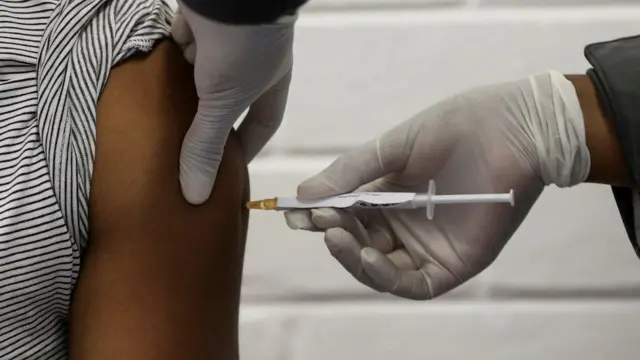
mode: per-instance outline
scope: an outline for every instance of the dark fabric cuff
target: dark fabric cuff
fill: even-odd
[[[229,24],[244,25],[255,25],[272,23],[282,16],[295,14],[301,6],[305,4],[308,0],[183,0],[184,4],[196,12],[206,17],[216,21]]]
[[[585,48],[585,57],[593,67],[587,73],[597,90],[600,99],[604,107],[605,116],[611,121],[619,141],[625,162],[630,172],[630,177],[636,187],[640,182],[640,36],[634,36],[610,41],[591,44]],[[633,199],[633,188],[611,187],[627,233],[636,254],[640,257],[640,247],[637,240]]]

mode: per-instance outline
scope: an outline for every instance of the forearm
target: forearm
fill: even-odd
[[[591,80],[587,75],[567,75],[567,79],[572,82],[576,90],[582,111],[585,125],[587,145],[591,159],[591,167],[587,182],[624,186],[629,186],[631,182],[628,169],[625,164],[617,137],[610,120],[606,118],[601,101]]]
[[[182,0],[182,3],[198,13],[209,18],[220,22],[232,24],[257,24],[272,23],[282,16],[294,14],[301,6],[305,4],[308,0]]]

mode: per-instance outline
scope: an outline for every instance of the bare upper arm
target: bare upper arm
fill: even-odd
[[[96,155],[90,199],[90,244],[81,266],[81,272],[72,303],[70,326],[70,358],[83,360],[106,359],[158,360],[167,359],[228,359],[237,357],[237,317],[247,217],[243,204],[248,194],[248,178],[244,158],[236,138],[231,134],[211,198],[201,206],[191,206],[183,200],[178,179],[179,153],[182,139],[196,110],[197,100],[192,78],[192,68],[183,60],[179,50],[171,41],[164,41],[149,54],[128,60],[113,70],[99,102],[98,113]]]

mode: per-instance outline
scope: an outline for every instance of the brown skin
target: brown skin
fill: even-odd
[[[574,84],[582,110],[586,129],[587,144],[591,157],[591,170],[586,182],[625,186],[631,186],[631,181],[628,169],[624,161],[619,143],[611,122],[605,117],[602,106],[593,83],[587,75],[567,75],[566,78]]]
[[[84,257],[71,308],[69,354],[71,360],[182,360],[238,359],[238,316],[241,279],[248,215],[243,206],[248,197],[249,186],[246,164],[236,135],[230,136],[212,195],[206,203],[197,207],[189,205],[182,196],[178,176],[181,143],[197,109],[197,96],[193,82],[193,69],[184,61],[179,48],[170,41],[164,41],[148,54],[129,59],[113,70],[99,102],[98,112],[96,157],[90,197],[90,245]]]

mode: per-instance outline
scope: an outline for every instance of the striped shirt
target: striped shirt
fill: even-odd
[[[65,359],[67,355],[67,320],[71,296],[81,265],[81,254],[88,241],[88,210],[89,190],[95,151],[95,127],[97,102],[112,67],[136,52],[149,50],[156,41],[169,35],[173,10],[164,0],[1,0],[0,5],[0,359]]]

